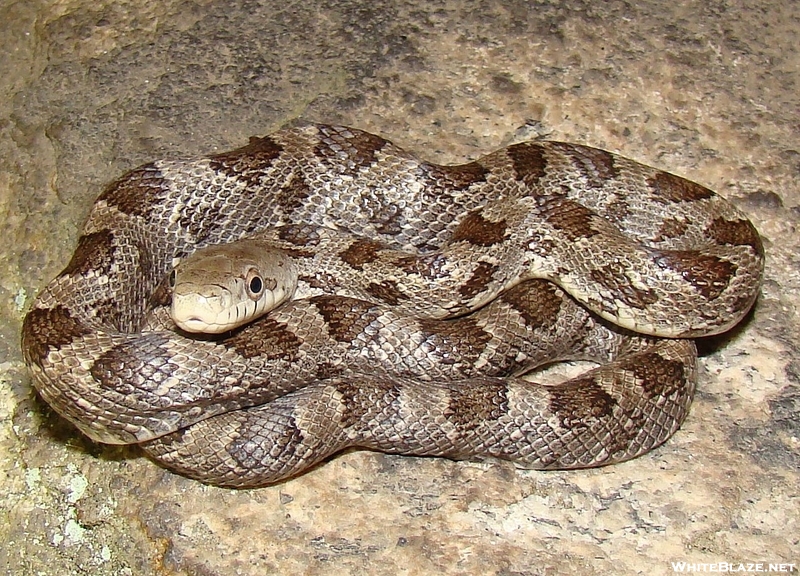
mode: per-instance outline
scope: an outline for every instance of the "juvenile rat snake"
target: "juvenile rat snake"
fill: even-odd
[[[518,143],[464,165],[442,166],[424,162],[376,135],[340,126],[315,125],[281,130],[235,151],[192,160],[153,162],[129,172],[108,186],[95,202],[70,263],[39,295],[23,323],[22,348],[37,390],[49,404],[91,438],[105,443],[134,443],[169,468],[213,484],[248,486],[269,484],[298,473],[348,445],[404,454],[436,455],[459,459],[502,458],[526,468],[572,468],[602,465],[635,457],[666,441],[682,423],[693,397],[697,357],[692,337],[722,332],[739,322],[753,304],[762,282],[764,252],[755,228],[735,207],[700,185],[595,148],[557,142]],[[164,315],[172,266],[201,248],[256,237],[284,251],[298,272],[294,298],[255,322],[217,336],[197,336],[178,329]],[[524,382],[519,376],[539,365],[574,357],[599,361],[601,367],[554,387]]]

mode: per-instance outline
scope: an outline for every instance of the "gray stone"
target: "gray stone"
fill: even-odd
[[[797,562],[800,548],[798,401],[800,255],[800,79],[797,5],[790,0],[683,2],[532,2],[516,0],[238,2],[36,0],[0,3],[0,214],[5,222],[0,289],[0,542],[0,573],[31,575],[266,574],[672,574],[671,562]],[[600,470],[546,473],[518,471],[508,464],[475,464],[351,451],[296,479],[270,488],[242,492],[213,488],[170,474],[130,449],[94,445],[35,398],[18,349],[21,318],[35,295],[67,262],[93,198],[122,171],[157,158],[228,150],[297,119],[349,124],[381,135],[436,162],[462,162],[520,138],[540,135],[598,146],[682,175],[715,189],[747,211],[764,237],[768,256],[764,293],[748,322],[732,334],[705,344],[699,393],[685,426],[665,446],[635,461]]]

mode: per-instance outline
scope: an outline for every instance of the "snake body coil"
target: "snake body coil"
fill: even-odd
[[[755,228],[737,209],[702,186],[597,149],[556,142],[522,142],[458,167],[427,164],[376,135],[344,127],[316,125],[283,130],[234,151],[190,161],[159,161],[135,169],[110,185],[97,199],[70,263],[40,294],[23,322],[23,352],[41,396],[89,437],[106,443],[137,443],[167,467],[216,485],[253,486],[277,482],[350,445],[403,454],[508,459],[525,468],[594,467],[635,457],[666,441],[680,426],[691,402],[696,378],[696,352],[691,337],[722,332],[740,321],[756,299],[763,275],[763,248]],[[164,315],[166,279],[175,264],[200,248],[255,237],[286,253],[298,272],[294,298],[253,323],[217,336],[196,336],[177,329]],[[526,382],[518,377],[543,363],[576,358],[595,360],[601,367],[554,388]]]

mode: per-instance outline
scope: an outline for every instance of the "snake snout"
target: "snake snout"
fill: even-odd
[[[230,329],[227,316],[223,313],[230,306],[220,295],[208,296],[197,292],[193,293],[182,293],[174,292],[173,296],[170,314],[178,327],[188,332],[197,333],[219,333]]]

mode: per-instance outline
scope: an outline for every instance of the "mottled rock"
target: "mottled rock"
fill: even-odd
[[[800,247],[797,206],[800,202],[800,103],[796,4],[790,0],[695,3],[628,2],[388,1],[217,3],[33,0],[0,6],[0,208],[5,225],[0,288],[0,444],[2,516],[0,520],[0,573],[49,575],[230,574],[672,574],[671,562],[797,562],[800,543],[798,428]],[[124,171],[164,156],[222,152],[296,119],[349,124],[383,136],[436,162],[462,162],[530,134],[603,147],[689,178],[718,191],[747,210],[765,239],[768,261],[763,296],[745,326],[706,343],[698,397],[684,427],[664,447],[632,462],[600,470],[550,473],[519,472],[507,464],[474,464],[353,451],[277,487],[241,492],[213,488],[167,473],[132,450],[93,445],[34,396],[18,345],[21,319],[36,292],[68,263],[90,204],[108,182]]]

